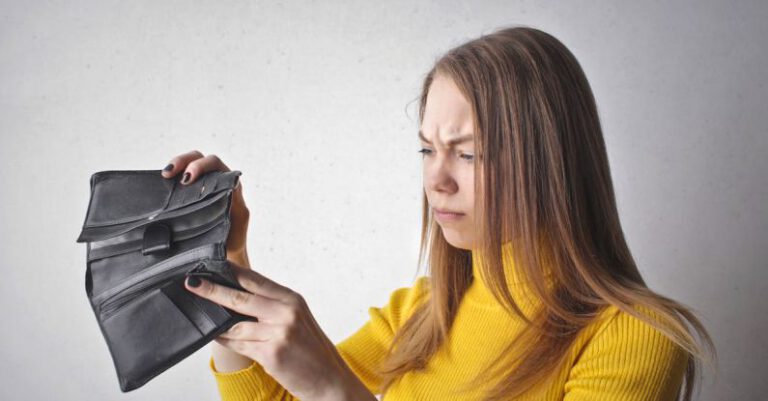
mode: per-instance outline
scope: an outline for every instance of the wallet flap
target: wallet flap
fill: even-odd
[[[94,173],[91,178],[91,197],[82,230],[76,242],[84,242],[109,238],[164,218],[172,217],[174,211],[208,200],[213,195],[229,189],[234,189],[241,171],[222,172],[218,171],[207,172],[190,185],[181,185],[179,177],[163,178],[160,170],[114,170]]]
[[[203,210],[203,214],[210,217],[211,212],[220,211],[222,204],[222,198],[227,198],[227,192],[220,192],[202,201],[190,204],[183,207],[161,213],[156,216],[149,218],[117,225],[100,227],[84,227],[80,235],[80,239],[90,242],[94,249],[111,242],[124,242],[123,234],[134,232],[138,230],[143,230],[143,226],[151,224],[158,221],[163,221],[170,225],[175,231],[179,227],[192,227],[195,223],[189,220],[196,211]],[[215,203],[219,206],[204,210]]]
[[[152,223],[137,227],[120,234],[113,230],[113,234],[103,232],[103,227],[90,229],[84,234],[89,241],[88,261],[90,261],[147,248],[145,241],[151,242],[154,240],[146,235],[146,228],[154,224],[165,224],[169,229],[169,247],[173,247],[173,243],[190,239],[206,233],[227,222],[228,207],[231,197],[225,191],[205,201],[186,208],[176,210],[173,214],[185,212],[185,214],[169,217],[167,216],[159,221]]]
[[[84,226],[88,227],[112,225],[145,218],[164,209],[168,203],[172,190],[179,180],[175,178],[171,179],[166,179],[161,176],[160,170],[140,170],[138,171],[105,171],[94,173],[91,179],[92,186],[90,203]]]

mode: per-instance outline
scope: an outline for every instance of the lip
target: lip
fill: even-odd
[[[459,220],[464,217],[464,213],[456,212],[444,209],[434,209],[435,215],[438,220],[445,222],[450,222]]]

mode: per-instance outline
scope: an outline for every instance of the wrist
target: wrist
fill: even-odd
[[[214,361],[215,371],[219,373],[227,373],[241,370],[250,366],[255,361],[245,356],[237,353],[223,346],[215,341],[211,342],[211,353]]]
[[[354,373],[348,370],[341,380],[335,385],[326,390],[318,399],[320,401],[378,401],[378,399],[368,390]]]

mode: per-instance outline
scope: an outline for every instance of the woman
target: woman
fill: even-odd
[[[246,293],[198,280],[186,283],[189,291],[260,320],[239,323],[215,340],[210,365],[224,400],[374,400],[373,394],[384,394],[384,400],[677,400],[691,400],[700,360],[714,362],[715,348],[703,325],[686,307],[647,288],[630,253],[620,225],[603,137],[592,92],[577,60],[563,44],[547,33],[526,26],[498,30],[454,48],[437,61],[423,83],[419,117],[423,162],[424,206],[420,263],[428,253],[428,275],[420,277],[413,286],[395,289],[384,308],[369,307],[370,320],[346,340],[334,346],[320,329],[301,295],[250,270],[245,244],[248,214],[239,188],[232,209],[233,224],[226,252]],[[184,183],[191,183],[205,171],[229,169],[215,156],[193,152],[175,157],[162,175],[169,178],[184,171]]]

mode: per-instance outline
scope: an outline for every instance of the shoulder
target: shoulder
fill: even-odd
[[[579,337],[574,350],[574,359],[564,388],[567,400],[598,399],[610,395],[611,399],[633,400],[664,400],[675,399],[682,385],[688,362],[688,353],[654,326],[614,306],[605,309],[598,317],[594,323],[586,328]],[[640,306],[632,309],[654,319],[659,317],[648,308]]]
[[[392,291],[386,304],[380,307],[369,307],[369,313],[372,318],[379,318],[386,322],[389,327],[392,331],[396,331],[410,316],[419,305],[427,299],[430,291],[430,278],[427,276],[419,276],[411,286],[400,287]]]
[[[419,276],[411,286],[401,287],[394,290],[390,295],[388,305],[393,309],[397,309],[405,314],[409,314],[423,301],[427,298],[430,291],[431,282],[429,276]]]
[[[592,347],[609,346],[630,346],[638,350],[648,350],[673,352],[678,348],[677,344],[658,328],[638,317],[611,304],[598,316],[591,329],[592,335],[588,342]],[[661,316],[645,305],[633,305],[633,311],[653,321],[662,323]]]
[[[622,310],[614,305],[608,305],[601,313],[593,323],[593,329],[595,337],[602,339],[612,337],[619,335],[632,337],[657,338],[664,338],[668,337],[662,331],[651,324],[627,311]],[[652,321],[662,323],[662,316],[649,307],[644,305],[633,305],[632,311]]]
[[[684,372],[688,359],[688,353],[657,327],[612,305],[603,311],[592,325],[587,327],[581,338],[581,347],[574,369],[580,366],[593,366],[597,365],[612,366],[628,375],[653,375],[662,373],[680,375]],[[654,321],[661,322],[659,315],[646,306],[637,305],[632,308],[640,314],[646,316]]]

